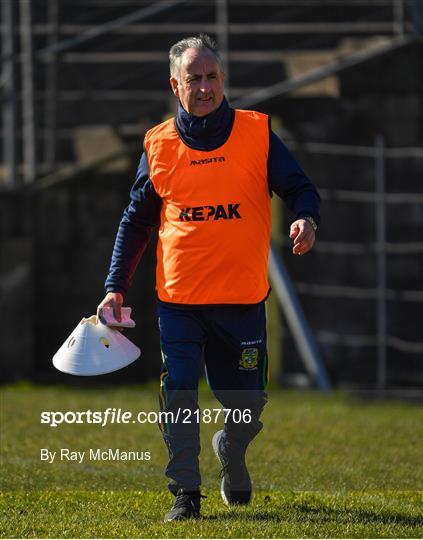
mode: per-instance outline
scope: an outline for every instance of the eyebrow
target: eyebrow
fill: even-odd
[[[201,74],[195,73],[187,73],[186,78],[201,78]],[[212,75],[216,75],[217,73],[217,71],[212,71],[206,74],[208,76]]]

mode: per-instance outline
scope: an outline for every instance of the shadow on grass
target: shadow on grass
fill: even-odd
[[[423,517],[409,516],[399,512],[382,513],[350,508],[342,509],[330,509],[326,508],[318,509],[302,504],[287,507],[286,514],[283,510],[277,509],[273,510],[260,510],[247,514],[240,510],[226,511],[220,511],[210,516],[202,515],[202,519],[208,521],[236,521],[241,520],[245,522],[263,521],[279,523],[284,522],[286,523],[295,521],[311,523],[329,523],[329,522],[341,524],[353,523],[403,526],[417,528],[423,527]]]

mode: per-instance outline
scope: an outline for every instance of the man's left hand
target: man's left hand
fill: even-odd
[[[293,241],[293,255],[303,255],[309,251],[313,247],[315,240],[315,232],[311,224],[307,220],[303,219],[298,219],[291,224],[290,231],[290,237]]]

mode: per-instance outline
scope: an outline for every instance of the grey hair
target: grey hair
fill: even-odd
[[[171,47],[169,52],[170,76],[178,80],[181,58],[186,49],[192,48],[200,50],[210,50],[213,54],[221,69],[223,68],[221,59],[218,51],[216,42],[207,34],[198,34],[200,35],[185,38],[177,42]]]

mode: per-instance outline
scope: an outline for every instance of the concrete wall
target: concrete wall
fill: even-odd
[[[135,169],[135,162],[131,173],[94,175],[85,176],[64,185],[32,194],[0,195],[0,205],[8,210],[7,225],[0,235],[2,312],[0,351],[2,365],[1,376],[3,380],[30,376],[38,380],[50,379],[65,380],[70,377],[60,375],[51,365],[52,356],[83,317],[94,314],[98,304],[105,294],[103,286],[110,260],[115,234],[123,211],[129,200],[128,196]],[[102,381],[126,379],[137,381],[157,375],[160,363],[154,292],[154,244],[147,251],[138,271],[131,291],[126,297],[125,305],[132,306],[137,329],[127,331],[127,336],[141,348],[142,356],[133,366],[113,376],[103,376]],[[13,221],[19,222],[20,234],[13,234]]]
[[[11,380],[32,374],[34,359],[34,335],[32,323],[32,313],[34,297],[33,266],[33,246],[27,230],[26,221],[19,218],[22,213],[22,197],[11,193],[3,193],[0,197],[0,366],[0,381]]]

